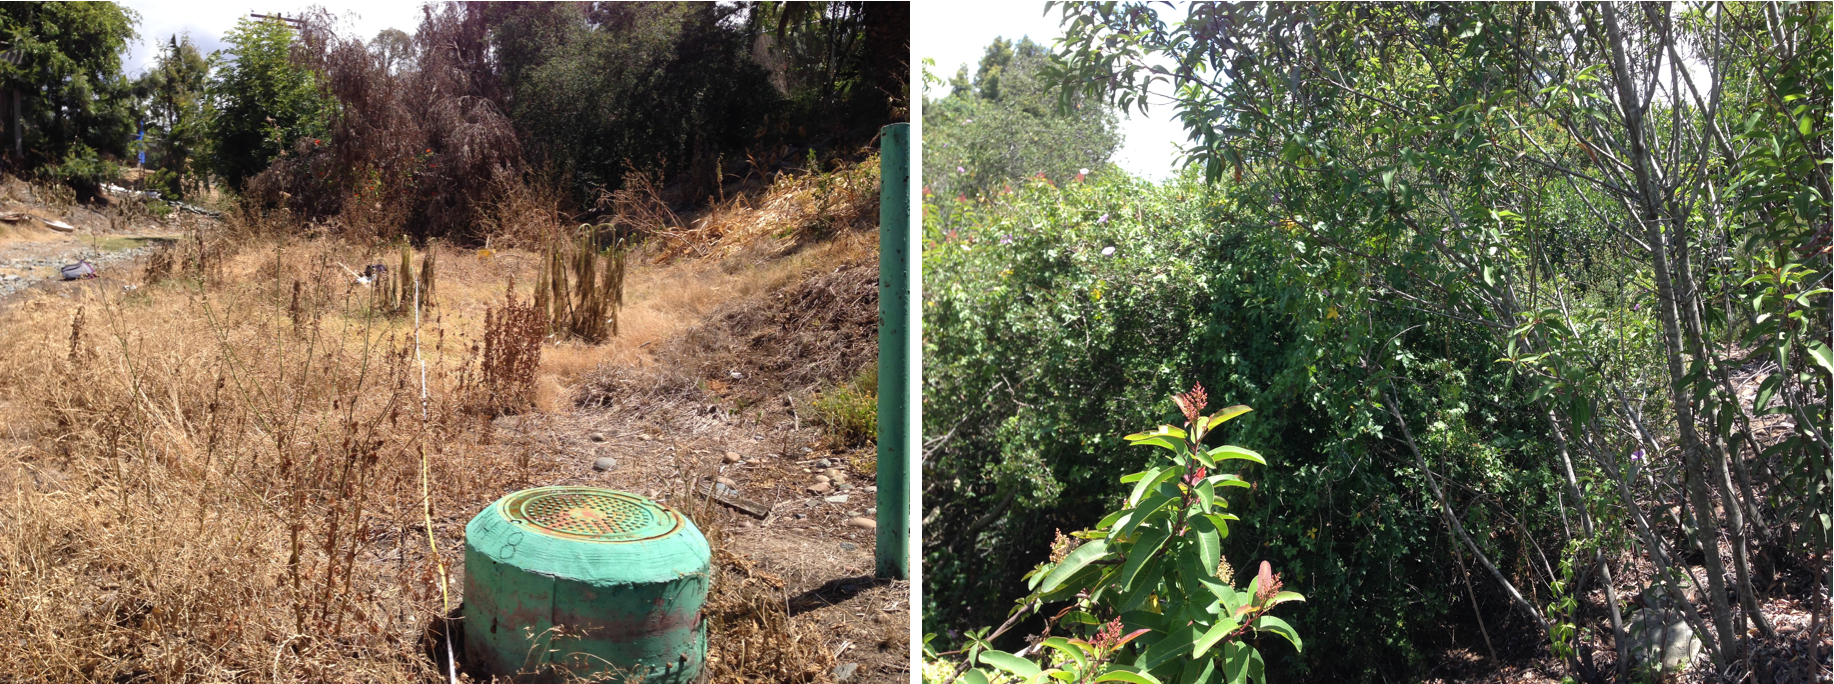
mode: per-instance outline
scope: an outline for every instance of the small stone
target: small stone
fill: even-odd
[[[808,447],[801,447],[800,449],[801,453],[812,453],[812,449]]]
[[[807,488],[808,491],[815,494],[825,494],[832,491],[832,487],[826,482],[818,482],[818,483]]]
[[[816,481],[824,483],[828,483],[832,481],[828,476],[824,475],[816,475],[815,477]]]
[[[726,463],[731,464],[740,462],[741,456],[736,452],[729,451],[724,453],[723,460]]]
[[[829,477],[832,481],[844,481],[847,477],[845,473],[833,468],[829,468],[821,472]]]
[[[849,517],[858,517],[862,515],[861,511],[855,510],[850,510],[845,514]]]
[[[640,434],[638,438],[642,441],[649,441],[652,439],[650,435],[644,434]]]
[[[719,477],[715,479],[715,483],[732,488],[737,488],[737,483],[729,478],[723,477]]]
[[[863,492],[870,493],[876,493],[878,487],[874,486],[867,486],[863,488]]]
[[[863,517],[857,517],[847,521],[847,525],[866,530],[876,530],[876,521],[872,519]]]
[[[840,546],[845,551],[852,551],[857,549],[859,547],[857,545],[849,542],[842,542]]]
[[[843,483],[838,485],[837,490],[840,491],[847,491],[853,488],[850,484]]]
[[[843,663],[833,668],[832,673],[837,682],[846,682],[855,674],[859,667],[859,663]]]
[[[593,465],[593,470],[598,471],[607,471],[616,467],[616,459],[608,456],[606,457],[600,457],[594,460]]]
[[[866,515],[876,517],[876,507],[871,508],[867,508]]]
[[[793,518],[798,520],[806,518],[806,514],[802,513],[793,513]]]
[[[844,494],[824,498],[824,501],[837,504],[843,504],[847,502],[850,496]]]
[[[831,467],[831,462],[828,458],[823,458],[818,460],[816,464],[818,468],[826,469]]]
[[[596,443],[602,443],[607,441],[606,436],[602,433],[596,432],[589,435],[589,441]]]

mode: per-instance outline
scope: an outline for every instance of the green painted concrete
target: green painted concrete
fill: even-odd
[[[919,364],[911,344],[918,326],[912,301],[915,293],[912,264],[917,253],[909,221],[911,164],[909,123],[896,123],[881,129],[880,267],[879,302],[880,309],[877,460],[876,577],[903,579],[909,576],[908,549],[908,503],[910,499],[908,469],[916,437],[912,395]]]
[[[626,676],[642,675],[643,682],[659,684],[694,681],[700,675],[708,643],[701,611],[710,585],[710,550],[702,533],[682,515],[635,495],[589,487],[546,487],[509,494],[481,511],[466,527],[464,616],[466,657],[470,663],[496,675],[520,674],[519,681],[558,681],[557,668],[582,676],[603,673]],[[592,527],[606,528],[606,514],[618,530],[593,532]]]

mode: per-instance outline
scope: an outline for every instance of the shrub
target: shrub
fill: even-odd
[[[535,373],[539,369],[542,344],[546,336],[547,321],[537,305],[518,303],[512,285],[507,288],[503,306],[486,308],[485,332],[481,346],[474,345],[473,351],[479,358],[478,375],[467,377],[460,390],[472,409],[490,415],[515,415],[533,406]]]
[[[1206,186],[1193,175],[1158,185],[1104,173],[1054,187],[1035,181],[996,201],[960,203],[967,217],[953,229],[926,224],[924,329],[926,443],[924,507],[925,622],[948,625],[996,622],[1000,600],[1027,591],[1013,567],[1031,567],[1048,553],[1027,541],[1093,525],[1125,492],[1109,474],[1139,470],[1145,459],[1113,438],[1141,416],[1159,416],[1176,377],[1213,377],[1212,391],[1281,410],[1260,420],[1227,424],[1228,439],[1274,458],[1254,497],[1282,502],[1278,515],[1260,507],[1240,511],[1250,530],[1227,539],[1225,553],[1253,553],[1262,539],[1293,540],[1264,551],[1297,591],[1342,598],[1311,606],[1307,652],[1271,655],[1270,671],[1313,679],[1392,679],[1423,664],[1424,645],[1443,642],[1447,620],[1470,620],[1457,565],[1441,562],[1453,541],[1422,489],[1420,470],[1390,456],[1407,448],[1360,362],[1375,343],[1404,361],[1400,371],[1414,390],[1401,408],[1409,424],[1431,428],[1426,457],[1484,495],[1460,495],[1465,527],[1497,564],[1525,575],[1540,564],[1530,536],[1560,529],[1558,457],[1535,411],[1515,405],[1509,376],[1479,326],[1437,319],[1400,307],[1371,307],[1355,285],[1362,273],[1318,266],[1291,233],[1229,187]]]
[[[818,396],[811,405],[819,422],[824,426],[831,444],[838,448],[847,448],[873,442],[877,434],[877,390],[878,370],[876,362],[865,366],[852,380]]]
[[[1038,682],[1042,675],[1071,681],[1126,681],[1138,684],[1266,681],[1262,656],[1250,639],[1266,632],[1285,638],[1298,650],[1303,643],[1291,624],[1268,613],[1278,604],[1305,598],[1282,588],[1282,579],[1265,560],[1245,588],[1237,588],[1234,570],[1221,553],[1234,515],[1227,513],[1226,489],[1251,487],[1240,475],[1221,471],[1222,464],[1235,459],[1266,465],[1261,455],[1233,445],[1204,449],[1200,444],[1211,429],[1251,410],[1245,406],[1233,406],[1202,416],[1208,398],[1200,384],[1191,390],[1173,397],[1186,420],[1184,429],[1168,425],[1124,438],[1132,445],[1159,447],[1171,452],[1152,459],[1147,470],[1123,476],[1119,482],[1133,485],[1123,507],[1107,514],[1094,528],[1055,538],[1050,558],[1025,576],[1033,593],[1021,600],[1021,612],[1040,609],[1045,603],[1072,602],[1048,622],[1069,636],[1050,636],[1016,655],[987,647],[986,639],[974,638],[958,671],[979,664],[965,681],[988,682],[997,671]]]
[[[544,256],[534,295],[534,306],[545,313],[550,334],[598,344],[618,334],[618,310],[623,304],[625,249],[609,225],[582,225],[573,245],[551,244]]]

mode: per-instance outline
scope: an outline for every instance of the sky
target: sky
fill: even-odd
[[[934,1],[913,3],[913,61],[920,64],[924,58],[933,58],[936,64],[932,74],[947,80],[965,63],[973,72],[987,45],[999,36],[1016,42],[1023,35],[1047,47],[1061,36],[1057,9],[1044,16],[1044,2],[983,2]],[[1177,145],[1187,139],[1187,134],[1175,118],[1172,108],[1161,105],[1166,98],[1156,97],[1149,100],[1149,113],[1143,117],[1136,109],[1120,120],[1124,142],[1112,161],[1131,174],[1150,180],[1163,180],[1176,174],[1173,164],[1178,154]]]
[[[321,6],[338,16],[341,22],[338,33],[361,35],[367,40],[386,28],[397,28],[411,35],[419,25],[422,16],[421,3],[416,1],[388,0],[353,1],[349,0],[130,0],[120,3],[140,15],[139,38],[131,50],[123,72],[130,77],[138,75],[154,61],[159,47],[175,34],[188,34],[192,42],[205,55],[224,46],[222,37],[236,25],[237,20],[251,13],[297,15],[310,6]]]

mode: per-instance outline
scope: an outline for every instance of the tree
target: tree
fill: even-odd
[[[412,37],[400,29],[389,28],[379,32],[369,43],[370,50],[381,63],[385,71],[391,74],[398,75],[415,67],[416,60]]]
[[[130,10],[109,2],[81,2],[55,3],[25,2],[0,4],[0,40],[4,40],[6,59],[0,60],[0,78],[11,93],[4,113],[12,129],[8,149],[19,143],[15,163],[27,170],[75,161],[76,166],[94,167],[101,155],[122,155],[134,132],[130,84],[121,71],[122,58],[135,33],[138,16]],[[92,194],[95,178],[88,178],[78,194]]]
[[[1259,218],[1291,227],[1320,274],[1318,288],[1352,293],[1373,310],[1411,309],[1488,330],[1491,348],[1517,371],[1517,401],[1542,414],[1564,484],[1575,527],[1557,539],[1566,574],[1546,585],[1558,595],[1577,596],[1594,576],[1607,594],[1621,669],[1630,663],[1612,580],[1612,560],[1620,549],[1646,554],[1657,569],[1657,586],[1695,627],[1717,668],[1739,659],[1748,640],[1746,623],[1767,636],[1752,556],[1807,558],[1825,568],[1828,557],[1830,351],[1828,341],[1830,17],[1827,5],[1740,4],[1332,5],[1197,5],[1182,24],[1168,26],[1143,3],[1064,6],[1063,91],[1144,109],[1150,83],[1173,83],[1180,117],[1192,136],[1189,157],[1213,183],[1231,179],[1266,208]],[[1539,627],[1577,674],[1587,666],[1575,653],[1572,604],[1537,605],[1489,559],[1452,512],[1466,506],[1427,478],[1447,533]],[[1409,332],[1399,325],[1363,327],[1367,361],[1387,379],[1399,360],[1379,342]],[[1775,363],[1753,401],[1739,398],[1732,376],[1741,365]],[[1416,400],[1405,385],[1375,383],[1369,396],[1395,412]],[[1767,415],[1786,416],[1792,428],[1781,440],[1763,440],[1751,425]],[[1427,463],[1400,412],[1392,413],[1396,435],[1425,473]],[[1698,581],[1703,599],[1699,615],[1680,590]],[[1684,571],[1682,557],[1701,556],[1704,578]],[[1668,514],[1682,533],[1679,542],[1662,531]]]
[[[241,189],[246,180],[263,170],[301,138],[312,138],[325,136],[325,106],[313,72],[292,62],[290,55],[294,41],[293,30],[278,19],[256,20],[244,18],[224,37],[229,46],[208,89],[216,112],[210,127],[214,169],[232,188]]]
[[[134,90],[146,119],[145,144],[155,172],[152,183],[155,189],[173,197],[182,197],[193,189],[194,161],[203,154],[209,120],[206,95],[209,76],[209,64],[187,37],[174,35],[162,48],[152,68],[136,80]]]
[[[967,78],[966,68],[956,77],[951,94],[926,104],[924,174],[927,191],[938,198],[945,222],[954,209],[953,199],[988,199],[1022,180],[1041,177],[1056,183],[1070,182],[1083,173],[1103,167],[1121,143],[1114,112],[1088,98],[1072,98],[1066,110],[1044,78],[1054,60],[1048,50],[1027,38],[1014,42],[997,38],[986,50],[972,81]]]
[[[582,198],[595,188],[619,188],[626,168],[661,165],[669,175],[687,175],[686,200],[699,201],[712,192],[721,154],[738,152],[756,136],[777,100],[764,70],[745,56],[742,31],[731,20],[736,8],[709,4],[609,3],[594,5],[540,4],[514,7],[492,33],[512,117],[532,152],[570,180]]]

